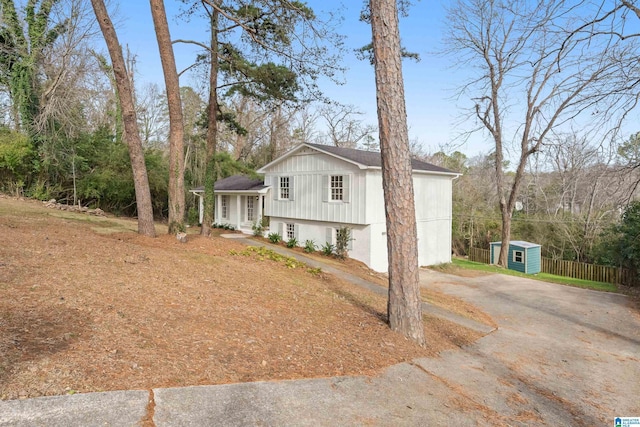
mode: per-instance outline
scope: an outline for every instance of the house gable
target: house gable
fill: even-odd
[[[345,171],[356,172],[362,169],[353,162],[349,162],[321,152],[310,147],[302,146],[295,150],[285,155],[279,159],[265,166],[258,170],[259,173],[269,174],[296,173],[308,173]]]
[[[301,146],[263,168],[259,171],[265,174],[265,184],[271,186],[271,194],[266,214],[270,216],[352,224],[365,224],[365,170],[361,170],[357,165],[306,146]],[[341,189],[334,188],[338,182]],[[284,191],[280,186],[285,186]]]

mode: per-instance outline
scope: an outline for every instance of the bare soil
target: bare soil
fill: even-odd
[[[239,243],[218,237],[204,238],[190,232],[188,244],[179,243],[173,236],[163,235],[151,240],[135,233],[135,221],[112,218],[102,218],[44,208],[41,202],[0,197],[0,399],[11,399],[84,392],[319,377],[342,375],[371,375],[390,365],[420,357],[435,357],[440,351],[466,345],[480,338],[479,334],[455,324],[426,316],[425,331],[429,347],[423,349],[390,330],[385,322],[386,299],[327,274],[312,274],[304,268],[288,268],[284,263],[230,254],[245,248]],[[158,225],[157,232],[166,232],[166,227]],[[451,297],[441,296],[447,305]]]

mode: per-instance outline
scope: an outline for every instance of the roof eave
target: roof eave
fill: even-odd
[[[258,190],[254,189],[244,190],[215,190],[214,188],[214,193],[221,194],[236,194],[240,193],[245,194],[266,194],[270,187],[271,186],[265,186],[267,187]],[[194,194],[199,195],[204,193],[204,189],[200,190],[201,189],[191,189],[190,192]]]
[[[265,174],[267,169],[278,163],[282,161],[286,158],[294,154],[302,148],[305,147],[341,160],[354,165],[361,169],[367,169],[371,167],[363,164],[343,157],[308,144],[306,143],[301,143],[290,150],[278,158],[257,170],[256,172],[259,173]]]
[[[412,173],[424,174],[433,175],[439,175],[450,176],[454,178],[457,178],[463,174],[453,172],[433,171],[417,169],[412,169]],[[366,169],[375,170],[379,170],[383,169],[379,166],[368,166],[370,167],[366,167]]]

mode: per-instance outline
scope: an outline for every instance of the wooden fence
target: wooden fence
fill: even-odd
[[[490,250],[486,249],[474,248],[470,248],[469,253],[469,260],[471,261],[484,263],[489,264],[491,263],[490,256]]]
[[[631,271],[626,269],[614,267],[597,265],[563,260],[556,260],[543,257],[541,266],[542,272],[560,276],[607,283],[632,285],[636,280]],[[490,250],[475,248],[471,248],[469,252],[469,260],[490,264]]]

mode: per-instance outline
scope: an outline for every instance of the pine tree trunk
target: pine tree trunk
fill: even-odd
[[[217,178],[215,158],[217,147],[217,132],[218,128],[217,117],[218,106],[217,99],[218,59],[218,11],[212,7],[211,16],[211,46],[210,83],[208,110],[208,125],[206,141],[206,145],[204,207],[203,219],[201,231],[201,235],[205,236],[209,236],[211,232],[211,226],[214,220],[215,198],[214,185]]]
[[[419,287],[419,274],[417,248],[417,232],[412,174],[405,106],[397,7],[396,0],[371,0],[370,4],[377,97],[380,143],[382,159],[382,173],[386,216],[389,269],[389,285],[388,316],[391,329],[398,331],[423,346],[425,342]]]
[[[114,28],[107,11],[103,0],[91,0],[92,5],[111,57],[118,96],[122,111],[124,130],[124,138],[127,144],[133,173],[138,219],[138,233],[152,237],[156,236],[153,218],[153,214],[150,191],[143,150],[138,130],[136,114],[134,106],[132,90],[127,73],[121,48]]]
[[[185,213],[184,166],[184,129],[179,82],[167,19],[163,0],[150,0],[151,9],[163,70],[168,102],[169,118],[169,175],[168,198],[168,231],[170,235],[183,230]]]

